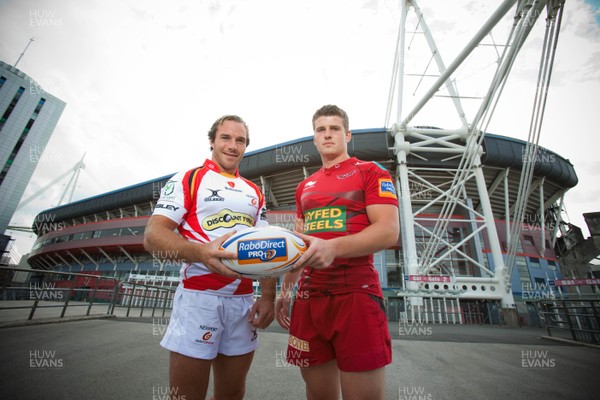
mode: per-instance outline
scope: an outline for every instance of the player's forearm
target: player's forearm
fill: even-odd
[[[276,295],[276,286],[277,278],[264,278],[266,279],[261,279],[259,280],[259,284],[261,288],[261,297],[270,298],[270,299],[274,299]]]
[[[280,294],[285,295],[292,291],[293,288],[296,284],[300,276],[301,272],[301,270],[297,270],[295,271],[286,273],[283,278],[281,287]]]
[[[203,245],[191,242],[183,238],[171,230],[160,226],[149,226],[146,231],[144,241],[144,246],[146,250],[152,254],[159,254],[161,259],[174,259],[190,261],[196,261],[199,249],[198,247]]]

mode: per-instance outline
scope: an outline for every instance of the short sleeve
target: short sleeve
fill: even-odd
[[[162,188],[160,197],[156,204],[153,215],[161,215],[170,219],[179,224],[182,222],[187,212],[185,205],[185,196],[183,184],[184,172],[180,172],[171,177],[167,183]]]
[[[376,162],[370,162],[368,169],[364,174],[365,176],[365,197],[366,205],[379,204],[392,204],[398,206],[398,200],[394,182],[388,170]]]

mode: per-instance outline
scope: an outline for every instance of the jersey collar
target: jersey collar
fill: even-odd
[[[209,159],[206,159],[203,165],[205,167],[215,172],[228,176],[232,176],[232,175],[226,172],[221,171],[219,167],[216,163]],[[236,169],[234,176],[236,177],[236,178],[240,176],[239,173],[239,169]]]
[[[322,167],[321,166],[321,171],[325,173],[335,170],[343,166],[355,164],[353,163],[357,160],[356,159],[355,157],[351,157],[347,159],[328,168]]]

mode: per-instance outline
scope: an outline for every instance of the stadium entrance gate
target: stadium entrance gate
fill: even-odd
[[[499,301],[489,300],[461,299],[457,297],[423,297],[400,296],[386,298],[388,320],[402,323],[411,322],[438,324],[502,324],[501,313],[501,306]]]

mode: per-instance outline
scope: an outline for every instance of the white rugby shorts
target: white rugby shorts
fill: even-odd
[[[162,347],[189,357],[204,359],[214,359],[219,353],[229,356],[243,355],[255,350],[258,345],[258,330],[249,323],[250,311],[254,303],[253,295],[229,297],[207,294],[202,291],[187,289],[180,286],[176,290],[171,317],[165,334],[160,343]]]

